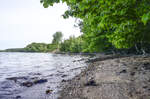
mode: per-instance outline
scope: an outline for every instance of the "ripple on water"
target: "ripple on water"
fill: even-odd
[[[9,97],[12,97],[21,96],[22,99],[57,99],[59,89],[60,90],[61,90],[61,86],[60,85],[61,81],[65,80],[70,79],[81,72],[81,68],[82,68],[86,66],[84,62],[80,61],[81,62],[77,61],[73,62],[75,60],[80,60],[82,56],[78,55],[74,56],[53,54],[47,53],[0,53],[0,62],[1,60],[0,67],[0,99],[14,99]],[[41,83],[37,83],[35,84],[34,81],[40,79],[46,79],[40,81],[45,81],[47,82]],[[34,84],[29,87],[23,86],[22,85],[25,81],[27,85],[29,81],[29,84],[34,83]],[[46,89],[47,90],[53,90],[51,94],[45,94]],[[34,96],[31,95],[34,94]]]

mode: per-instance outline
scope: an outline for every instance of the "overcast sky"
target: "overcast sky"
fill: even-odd
[[[17,48],[24,47],[28,44],[32,42],[39,42],[50,43],[52,39],[52,35],[57,31],[62,31],[63,35],[64,33],[64,38],[68,38],[70,35],[74,35],[76,36],[80,35],[80,33],[79,29],[74,27],[75,19],[71,18],[66,20],[61,16],[66,9],[67,11],[67,6],[64,4],[56,4],[52,7],[47,8],[43,8],[42,4],[40,4],[40,0],[1,0],[0,7],[0,49],[13,48]]]

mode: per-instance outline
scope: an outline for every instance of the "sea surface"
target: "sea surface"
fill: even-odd
[[[14,53],[8,52],[1,52],[0,55],[0,99],[57,99],[59,95],[58,93],[61,89],[61,82],[63,82],[72,78],[77,75],[83,70],[85,69],[87,65],[86,64],[84,59],[88,58],[86,57],[88,56],[74,55],[59,54],[43,53],[18,53],[12,52]],[[23,86],[23,83],[29,82],[33,82],[40,79],[43,79],[47,81],[43,82],[37,83],[30,86]],[[46,94],[46,90],[50,90],[50,92]]]

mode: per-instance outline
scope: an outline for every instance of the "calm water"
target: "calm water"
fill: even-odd
[[[62,80],[67,80],[72,78],[76,75],[80,73],[82,69],[84,69],[86,65],[84,61],[75,61],[87,57],[85,57],[78,55],[64,55],[45,53],[0,53],[0,99],[16,99],[17,96],[19,96],[18,99],[57,99],[58,95],[58,91],[61,89],[60,82],[62,82]],[[34,78],[41,79],[46,79],[49,81],[48,82],[40,84],[36,84],[30,87],[21,86],[21,83],[33,80]],[[16,80],[18,81],[10,80],[6,79],[12,77],[19,77],[21,78]],[[49,89],[54,91],[50,94],[46,94],[45,91]]]

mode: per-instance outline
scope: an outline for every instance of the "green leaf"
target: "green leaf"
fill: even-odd
[[[148,13],[143,15],[142,17],[142,21],[144,24],[145,26],[150,19],[150,12]]]

